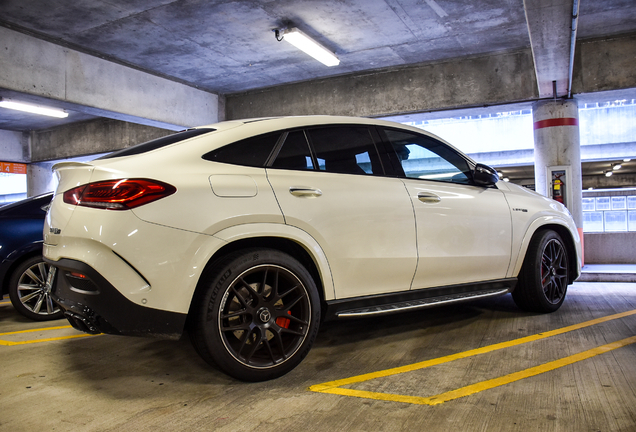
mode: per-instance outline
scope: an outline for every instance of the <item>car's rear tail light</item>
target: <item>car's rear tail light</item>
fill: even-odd
[[[157,200],[168,196],[176,192],[176,188],[168,184],[154,180],[144,179],[121,179],[102,181],[82,185],[64,192],[63,199],[65,203],[80,206],[116,210],[125,210],[134,208]]]

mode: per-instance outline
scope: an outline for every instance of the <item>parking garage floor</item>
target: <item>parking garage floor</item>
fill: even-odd
[[[234,381],[200,360],[186,337],[179,342],[103,335],[86,336],[68,327],[64,320],[41,323],[28,321],[17,314],[7,300],[0,302],[0,431],[338,431],[394,431],[401,430],[452,431],[636,431],[636,283],[576,283],[570,287],[564,306],[557,313],[542,315],[519,312],[509,295],[462,305],[386,317],[324,323],[311,353],[293,372],[277,380],[257,384]]]

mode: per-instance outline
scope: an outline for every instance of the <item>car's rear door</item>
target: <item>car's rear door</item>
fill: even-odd
[[[431,137],[396,129],[386,128],[381,133],[394,149],[400,168],[404,171],[403,180],[412,201],[417,221],[417,245],[419,258],[417,271],[413,283],[414,289],[496,280],[505,278],[510,261],[511,247],[511,220],[509,208],[504,194],[495,187],[475,186],[472,181],[472,173],[468,161],[452,148]]]
[[[385,177],[374,139],[375,129],[364,126],[337,125],[295,130],[288,133],[282,147],[275,160],[267,170],[268,177],[283,213],[286,223],[304,230],[316,239],[326,254],[333,277],[336,298],[346,298],[406,290],[410,289],[417,262],[416,231],[412,205],[401,180],[397,178]]]

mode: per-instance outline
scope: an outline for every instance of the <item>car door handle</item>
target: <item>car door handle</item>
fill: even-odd
[[[418,198],[421,202],[430,203],[436,203],[441,201],[441,197],[433,193],[427,192],[418,192]]]
[[[293,195],[299,197],[303,197],[307,198],[318,197],[322,196],[322,191],[318,189],[303,187],[290,187],[289,192]]]

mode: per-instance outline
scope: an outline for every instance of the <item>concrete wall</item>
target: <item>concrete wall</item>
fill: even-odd
[[[10,90],[55,100],[63,103],[63,107],[89,114],[159,127],[176,129],[218,122],[218,95],[193,88],[189,86],[79,52],[8,29],[0,26],[0,82],[3,88]]]
[[[583,93],[632,88],[636,87],[636,75],[634,71],[636,67],[636,34],[622,35],[611,38],[583,40],[577,43],[572,88],[574,93]]]
[[[22,132],[9,131],[5,130],[0,130],[0,161],[9,162],[30,162],[30,157],[28,149],[28,140]]]
[[[284,85],[255,91],[226,95],[226,118],[231,119],[279,115],[327,114],[378,117],[413,112],[448,110],[463,107],[504,104],[513,102],[537,100],[538,94],[532,52],[528,50],[500,53],[403,68],[383,70],[362,74],[345,75],[328,79]],[[573,93],[591,93],[609,90],[636,88],[636,35],[622,35],[610,39],[600,40],[584,40],[577,44],[573,85]]]
[[[99,119],[93,121],[89,121],[62,126],[53,129],[31,132],[31,161],[36,162],[67,158],[82,155],[88,155],[113,151],[173,133],[174,131],[137,124],[108,119]]]
[[[536,98],[537,88],[530,49],[522,51],[466,58],[405,68],[382,70],[369,73],[346,75],[320,80],[291,84],[238,94],[226,95],[226,118],[233,119],[268,116],[324,114],[378,117],[411,112],[450,109],[476,105],[499,104]]]
[[[636,232],[624,232],[620,233],[584,233],[585,255],[585,264],[636,264]]]

